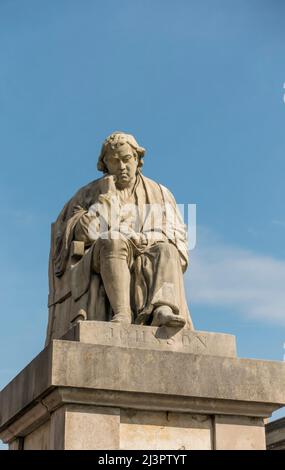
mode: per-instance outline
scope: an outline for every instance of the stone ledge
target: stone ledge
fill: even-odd
[[[0,433],[15,419],[39,402],[57,386],[65,390],[65,394],[71,393],[72,389],[80,389],[82,394],[93,396],[94,403],[116,406],[137,407],[156,409],[157,403],[163,403],[163,409],[173,408],[187,411],[194,410],[201,413],[219,412],[261,416],[268,416],[285,403],[285,363],[214,356],[189,354],[173,351],[162,351],[111,346],[104,346],[71,341],[55,340],[30,363],[0,394]]]
[[[266,440],[267,448],[270,450],[284,450],[285,448],[285,419],[284,417],[277,420],[267,423],[265,428],[266,430]]]
[[[172,413],[181,413],[189,416],[204,417],[215,417],[217,418],[225,416],[238,416],[256,419],[261,418],[265,415],[271,414],[272,410],[272,405],[267,405],[260,403],[250,402],[239,402],[231,400],[200,399],[189,397],[177,397],[154,394],[155,395],[129,392],[115,392],[103,390],[93,390],[65,387],[55,387],[49,393],[33,403],[14,419],[10,423],[6,423],[0,430],[1,439],[5,442],[10,442],[17,438],[27,436],[46,422],[50,420],[52,413],[66,405],[87,406],[90,410],[93,407],[101,407],[105,410],[111,409],[115,409],[123,415],[123,409],[128,413],[135,413],[139,411],[163,412]]]
[[[147,350],[172,351],[187,353],[228,357],[236,357],[236,340],[234,335],[200,331],[193,331],[187,328],[153,327],[148,326],[116,324],[111,322],[93,321],[80,321],[64,335],[61,339],[65,340],[78,341],[85,343],[109,346],[114,346],[141,349]]]

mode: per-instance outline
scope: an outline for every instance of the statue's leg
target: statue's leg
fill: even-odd
[[[120,234],[115,240],[111,237],[104,239],[98,239],[94,250],[93,263],[93,269],[101,275],[106,293],[112,308],[114,315],[112,321],[128,323],[132,323],[132,314],[130,304],[130,270],[129,266],[131,262],[132,253],[128,240]]]
[[[185,325],[187,321],[184,314],[182,306],[185,300],[179,284],[183,283],[182,270],[179,258],[179,254],[175,246],[167,242],[160,242],[147,249],[143,256],[140,269],[137,275],[136,283],[139,288],[140,278],[142,275],[149,284],[149,288],[146,291],[148,297],[137,303],[144,305],[143,309],[137,316],[136,322],[150,324],[153,326],[160,326],[164,325],[181,327]],[[139,293],[143,290],[139,289]]]

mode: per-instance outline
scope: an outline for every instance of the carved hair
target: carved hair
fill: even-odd
[[[104,158],[107,152],[112,149],[112,150],[117,148],[126,143],[130,145],[133,151],[134,156],[138,157],[138,170],[143,166],[143,158],[145,153],[145,149],[139,146],[135,139],[132,135],[117,131],[108,136],[105,140],[102,146],[101,153],[100,153],[97,165],[97,169],[106,173],[108,172],[107,168],[104,161]]]

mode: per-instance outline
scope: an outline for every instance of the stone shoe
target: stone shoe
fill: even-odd
[[[173,313],[171,308],[167,306],[160,306],[155,309],[153,315],[153,319],[151,325],[152,326],[158,326],[156,327],[165,326],[180,327],[182,328],[185,324],[186,322],[184,318],[180,316]]]
[[[120,314],[115,314],[111,320],[111,322],[118,323],[131,324],[132,322],[131,315],[126,314],[122,314],[118,313]]]

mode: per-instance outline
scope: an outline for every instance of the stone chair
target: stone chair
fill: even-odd
[[[54,270],[54,255],[51,250],[49,260],[49,294],[48,301],[49,317],[47,330],[46,345],[53,339],[59,339],[73,326],[79,321],[86,320],[109,321],[112,317],[112,311],[100,275],[93,273],[91,276],[91,281],[87,286],[78,285],[78,270],[85,270],[85,253],[87,253],[84,242],[78,241],[72,241],[71,248],[66,270],[60,278],[56,276]],[[73,275],[75,270],[77,270],[77,277]],[[54,230],[52,226],[52,238],[54,235]],[[51,246],[54,246],[52,241]]]

